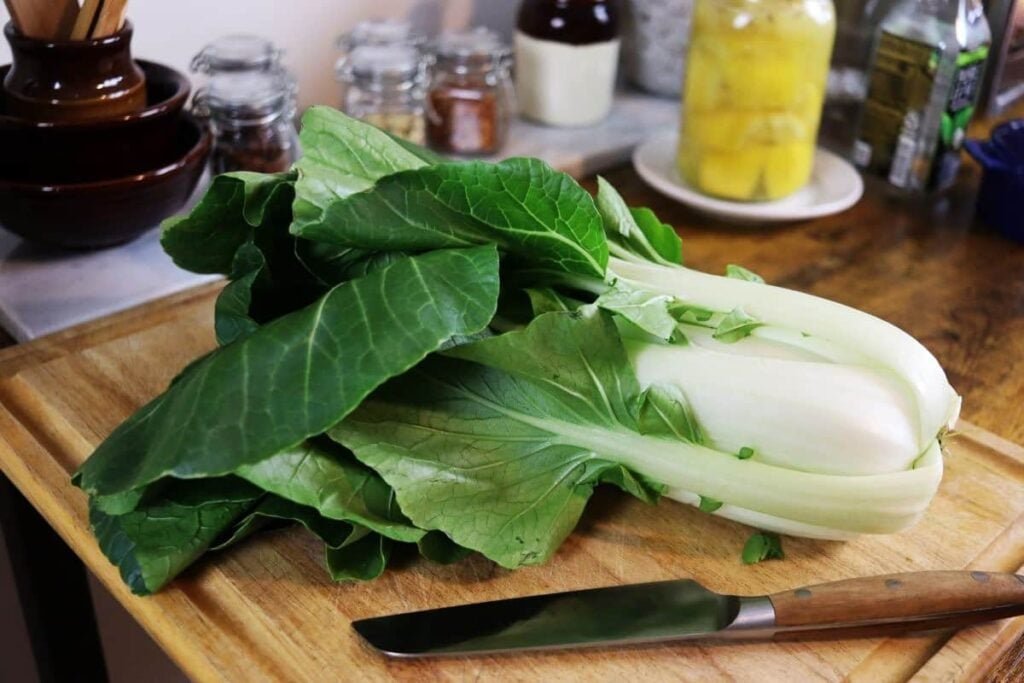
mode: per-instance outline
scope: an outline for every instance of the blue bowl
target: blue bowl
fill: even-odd
[[[977,201],[977,212],[983,221],[1002,232],[1008,238],[1024,243],[1024,212],[1021,208],[1021,199],[1024,195],[1024,119],[1016,119],[1000,125],[993,131],[990,141],[968,140],[965,144],[966,151],[983,167],[983,175]]]

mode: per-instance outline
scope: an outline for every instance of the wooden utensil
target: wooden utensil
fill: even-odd
[[[101,38],[117,32],[123,26],[128,0],[103,0],[101,8],[94,26],[90,34],[91,38]]]
[[[78,14],[78,6],[76,0],[4,0],[5,4],[13,22],[21,33],[32,38],[59,40],[68,37]]]
[[[105,0],[84,0],[73,26],[70,36],[71,40],[85,40],[89,38],[101,8]]]

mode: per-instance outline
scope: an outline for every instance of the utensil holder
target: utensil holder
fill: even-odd
[[[10,22],[4,27],[4,34],[12,49],[12,66],[3,82],[7,110],[10,115],[36,121],[69,122],[92,121],[113,118],[140,111],[146,106],[145,76],[131,56],[132,25],[127,21],[118,32],[106,37],[80,41],[56,41],[25,36]]]

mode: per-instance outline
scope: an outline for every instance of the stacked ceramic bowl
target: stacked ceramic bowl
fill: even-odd
[[[190,91],[187,77],[168,67],[130,57],[131,25],[127,23],[117,33],[103,38],[79,41],[52,41],[26,37],[10,23],[3,30],[12,50],[12,64],[0,67],[0,226],[34,242],[69,248],[97,248],[122,243],[153,227],[182,207],[194,190],[204,170],[210,147],[209,133],[183,110]]]

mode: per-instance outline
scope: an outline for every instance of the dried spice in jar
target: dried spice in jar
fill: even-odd
[[[439,151],[463,155],[487,155],[497,153],[505,143],[511,106],[510,51],[493,32],[479,29],[474,31],[442,36],[435,45],[435,59],[427,106],[427,138],[430,146]]]
[[[347,114],[371,124],[394,135],[418,144],[425,143],[424,118],[424,89],[426,62],[420,50],[410,45],[364,45],[354,48],[338,65],[337,78],[344,86],[341,109]]]
[[[293,120],[296,109],[296,88],[294,79],[280,68],[268,71],[238,71],[218,73],[212,76],[207,86],[196,93],[192,112],[208,121],[214,136],[213,148],[211,154],[211,168],[214,173],[237,171],[248,171],[268,173],[286,171],[297,158],[299,153],[298,137]]]

